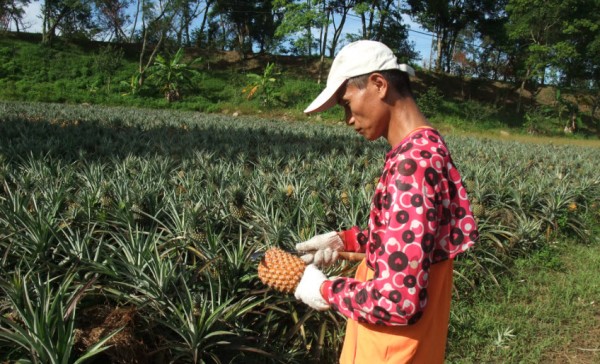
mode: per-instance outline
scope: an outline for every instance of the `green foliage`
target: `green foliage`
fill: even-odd
[[[460,106],[464,119],[471,122],[480,123],[488,121],[494,118],[494,116],[498,113],[498,109],[491,105],[486,104],[473,100],[467,100],[462,102]]]
[[[191,67],[201,62],[201,58],[194,59],[187,63],[183,61],[184,53],[183,48],[179,48],[177,52],[170,58],[166,58],[161,55],[157,55],[153,65],[148,70],[148,77],[147,81],[156,85],[164,96],[167,101],[171,102],[179,100],[183,91],[192,86],[192,81],[198,72]]]
[[[77,353],[75,347],[75,309],[84,287],[74,287],[74,274],[69,273],[62,277],[58,276],[52,277],[41,272],[30,272],[23,273],[17,269],[11,277],[5,277],[0,284],[0,289],[11,308],[7,315],[0,318],[0,342],[5,341],[15,345],[8,357],[18,362],[39,362],[56,364],[81,363],[87,359],[107,349],[106,342],[118,332],[108,333],[83,353]]]
[[[533,363],[550,362],[559,357],[582,361],[582,346],[573,343],[594,341],[596,326],[594,318],[599,290],[597,269],[600,269],[599,245],[586,246],[570,241],[549,245],[536,253],[518,260],[512,273],[501,278],[499,287],[481,290],[473,295],[471,304],[457,296],[458,305],[454,305],[448,341],[447,363],[488,363],[500,361],[504,363]],[[587,357],[591,363],[597,361],[600,355],[592,350]]]
[[[262,75],[251,73],[247,74],[250,83],[241,92],[245,94],[248,100],[252,99],[256,95],[260,96],[261,101],[264,106],[271,106],[278,102],[280,94],[278,91],[279,85],[281,82],[279,77],[280,75],[274,63],[267,63]]]
[[[527,133],[539,135],[563,135],[565,124],[556,114],[554,109],[550,107],[531,107],[526,110],[524,118],[524,124],[523,126]]]
[[[109,45],[100,49],[94,61],[93,66],[91,70],[101,79],[97,80],[106,87],[106,91],[110,94],[112,75],[122,66],[124,54],[122,49],[113,47]],[[81,72],[89,77],[87,69],[85,69]]]
[[[444,100],[444,97],[436,86],[432,87],[428,87],[426,91],[422,94],[417,96],[416,99],[418,105],[422,113],[427,117],[431,117],[437,115],[441,110],[441,106]]]
[[[596,65],[594,46],[599,36],[599,28],[590,24],[598,24],[598,14],[599,4],[594,1],[584,1],[572,3],[555,0],[550,1],[510,0],[506,6],[506,12],[508,16],[507,31],[509,37],[513,44],[518,46],[510,50],[523,66],[520,67],[521,79],[527,80],[532,78],[543,79],[548,68],[558,69],[570,81],[577,79],[586,80],[589,85],[597,85],[597,81],[588,82],[598,78],[595,74]],[[572,36],[577,33],[577,37]]]
[[[294,65],[292,70],[285,64],[268,63],[262,72],[249,77],[235,68],[224,69],[219,66],[215,67],[215,59],[208,58],[199,64],[187,61],[184,55],[178,62],[166,57],[159,59],[160,66],[156,65],[157,74],[141,87],[139,74],[138,59],[124,48],[115,45],[103,46],[88,44],[84,47],[66,43],[50,48],[30,42],[10,39],[0,41],[0,72],[6,77],[0,77],[0,99],[13,100],[95,104],[188,110],[222,113],[284,115],[288,119],[304,119],[302,112],[323,87],[315,82],[314,78],[298,73],[297,68],[310,65],[314,60],[306,59],[302,66]],[[425,86],[425,91],[417,95],[417,101],[426,115],[440,126],[462,130],[476,130],[518,128],[522,126],[523,116],[507,111],[505,103],[497,107],[474,99],[465,103],[453,98],[445,86],[443,95],[440,84],[432,83]],[[536,126],[545,134],[562,135],[566,121],[572,121],[564,111],[564,120],[560,122],[554,117],[539,119],[543,123]],[[575,119],[578,131],[575,136],[591,135],[597,126],[590,122],[588,114],[578,113]],[[326,112],[310,118],[329,123],[344,120],[340,108],[333,108]],[[562,99],[572,100],[571,96],[562,88]],[[176,85],[180,96],[178,102],[168,102],[176,97]],[[255,93],[249,101],[247,97],[256,85]],[[239,92],[246,87],[246,94]],[[184,71],[177,70],[180,65]]]

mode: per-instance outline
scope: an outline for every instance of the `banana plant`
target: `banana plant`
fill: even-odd
[[[241,92],[245,94],[248,100],[252,99],[254,96],[259,95],[264,106],[268,106],[273,105],[278,99],[279,95],[276,90],[277,86],[280,81],[277,77],[278,75],[274,63],[268,62],[265,68],[262,75],[251,73],[247,74],[250,83]]]
[[[168,102],[178,101],[182,96],[184,89],[191,86],[193,77],[199,73],[191,67],[203,61],[200,57],[188,62],[183,62],[184,53],[183,48],[180,48],[172,57],[166,57],[162,55],[157,55],[153,65],[148,70],[149,77],[146,80],[158,86]]]

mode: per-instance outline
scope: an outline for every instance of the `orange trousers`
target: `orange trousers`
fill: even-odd
[[[405,363],[422,364],[435,364],[444,362],[449,319],[452,288],[453,260],[447,260],[442,262],[431,265],[428,292],[428,302],[421,318],[416,324],[407,326],[380,326],[369,324],[363,324],[353,320],[348,320],[344,342],[340,359],[340,364],[373,364],[386,363],[401,364]],[[356,279],[363,281],[371,279],[374,272],[368,268],[364,259],[357,269]]]

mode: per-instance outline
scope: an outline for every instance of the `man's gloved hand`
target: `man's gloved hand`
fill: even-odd
[[[294,294],[297,299],[300,300],[312,308],[319,311],[324,311],[330,308],[329,304],[325,301],[320,291],[322,283],[328,279],[314,264],[311,264],[306,266],[304,273],[296,289]]]
[[[320,266],[327,266],[332,264],[338,257],[338,252],[344,251],[344,243],[336,231],[323,234],[317,235],[306,241],[296,244],[296,250],[300,252],[305,252],[305,254],[300,258],[308,264],[313,263]]]

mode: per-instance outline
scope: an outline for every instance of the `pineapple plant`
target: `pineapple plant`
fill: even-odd
[[[306,266],[303,260],[279,248],[270,248],[265,253],[258,266],[258,277],[264,284],[280,292],[287,293],[293,293],[300,281]]]
[[[76,271],[74,282],[63,286],[65,299],[78,292],[77,299],[63,301],[75,307],[80,300],[92,305],[99,300],[116,308],[130,304],[151,305],[152,310],[139,310],[140,322],[153,322],[146,312],[160,317],[177,335],[159,336],[141,325],[135,325],[150,339],[144,342],[146,352],[162,352],[165,362],[202,360],[204,354],[225,357],[237,349],[222,343],[249,344],[256,337],[245,333],[260,332],[269,349],[284,362],[296,361],[297,350],[286,357],[290,347],[299,348],[318,341],[319,325],[333,326],[334,316],[302,316],[288,298],[275,294],[264,299],[248,299],[248,291],[255,288],[257,263],[248,258],[256,249],[275,242],[311,238],[317,231],[365,223],[372,192],[377,188],[383,149],[377,144],[360,144],[362,157],[357,157],[351,143],[342,142],[331,148],[331,140],[338,136],[336,129],[305,124],[299,130],[292,124],[247,120],[240,129],[224,117],[212,120],[210,116],[189,114],[182,118],[174,111],[131,112],[120,108],[118,116],[94,107],[93,117],[71,114],[82,110],[70,105],[46,105],[36,113],[12,102],[2,110],[9,119],[19,107],[24,119],[33,118],[42,122],[55,115],[69,126],[73,138],[44,138],[46,133],[35,136],[25,123],[0,123],[0,145],[11,145],[0,153],[0,244],[6,252],[0,271],[3,277],[23,277],[14,267],[28,267],[41,283],[52,282],[51,289],[58,286],[67,269]],[[455,269],[465,281],[457,280],[456,290],[462,293],[464,282],[484,282],[487,276],[501,275],[512,258],[526,255],[564,233],[581,237],[589,230],[587,213],[597,220],[600,215],[597,150],[533,146],[449,136],[449,143],[476,213],[485,217],[479,219],[480,243]],[[263,282],[292,293],[304,267],[297,259],[295,265],[266,257],[259,268]],[[67,144],[77,138],[90,139],[86,133],[96,130],[96,124],[109,134],[114,131],[120,133],[80,152]],[[94,261],[93,267],[101,268],[101,282],[90,283],[93,272],[77,272],[80,261]],[[301,321],[303,335],[282,336],[283,321],[293,325]],[[339,335],[323,335],[324,349],[339,347]],[[188,356],[173,358],[168,350],[158,350],[151,342],[158,342]],[[68,316],[79,324],[87,319],[78,306]],[[312,143],[284,143],[287,136],[302,138],[306,132]],[[42,317],[61,324],[66,313],[58,311]],[[3,343],[10,352],[33,352],[16,343]],[[210,346],[187,346],[205,339],[213,340]],[[225,326],[237,330],[232,335],[219,335]],[[6,278],[0,290],[8,289],[16,281]],[[241,209],[252,221],[236,221]],[[134,211],[147,223],[131,223]],[[56,198],[51,190],[65,191],[63,197]],[[264,144],[265,137],[274,133],[279,136]],[[66,343],[74,330],[63,330]],[[324,356],[315,355],[314,362],[327,362]],[[111,295],[97,295],[104,285]],[[28,293],[36,289],[28,278]],[[342,207],[347,196],[351,207]],[[230,180],[244,181],[231,187]],[[105,276],[104,268],[116,273]],[[34,255],[31,251],[42,251],[45,255]],[[15,128],[15,132],[4,132],[7,127]],[[7,315],[19,311],[7,308]],[[160,362],[158,355],[148,361]],[[248,356],[250,362],[263,362]],[[69,218],[68,203],[74,216]]]
[[[240,189],[237,189],[234,193],[233,200],[229,204],[229,211],[234,218],[238,219],[242,219],[246,214],[244,206],[246,197],[244,192]]]

